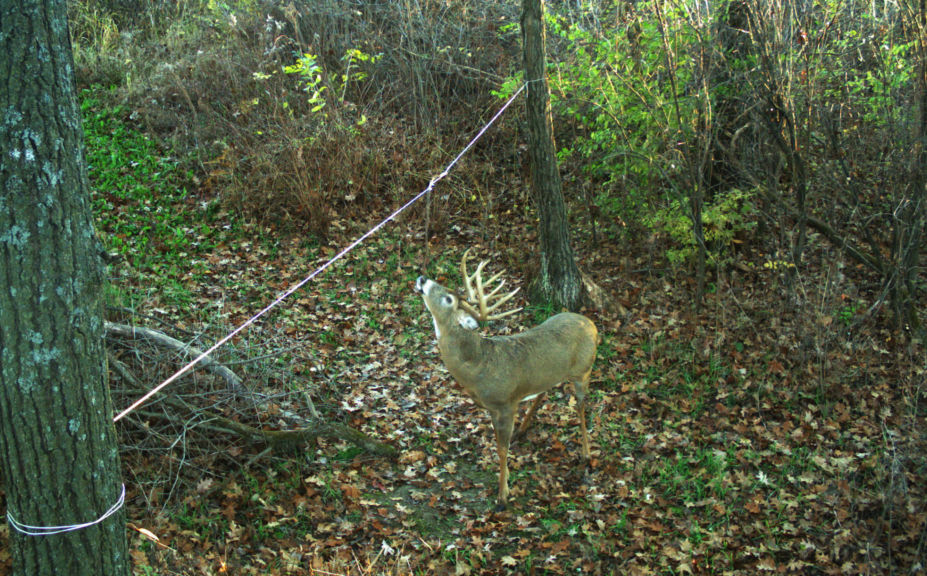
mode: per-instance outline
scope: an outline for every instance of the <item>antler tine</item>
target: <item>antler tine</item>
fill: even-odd
[[[506,311],[501,313],[488,316],[487,320],[496,320],[504,318],[513,315],[522,310],[522,306],[514,309]]]
[[[465,285],[466,299],[460,299],[459,304],[465,311],[476,319],[480,319],[481,315],[479,311],[472,306],[468,301],[477,299],[472,284],[472,280],[467,270],[467,261],[469,258],[469,254],[473,247],[466,249],[462,257],[460,265],[460,272]]]
[[[483,289],[499,280],[504,272],[498,272],[486,281],[482,280],[482,272],[488,261],[481,261],[472,275],[467,272],[466,263],[469,257],[469,253],[472,248],[468,248],[464,253],[460,266],[469,302],[460,302],[461,307],[480,321],[500,319],[511,315],[521,310],[520,308],[496,314],[491,313],[510,300],[519,292],[520,287],[505,295],[497,296],[506,282],[503,278],[487,295]],[[496,301],[489,305],[490,300]]]
[[[498,298],[498,300],[491,306],[487,307],[486,312],[489,313],[495,310],[510,300],[520,291],[520,287],[507,294]],[[520,307],[515,309],[487,317],[487,319],[497,319],[505,317],[520,311],[522,308]]]
[[[467,267],[467,262],[469,258],[469,254],[472,249],[472,247],[465,251],[462,257],[460,265],[460,272],[465,284],[465,288],[467,293],[467,298],[472,300],[476,298],[472,283],[473,277],[468,274]],[[474,276],[478,275],[480,271],[479,267]]]
[[[497,286],[490,291],[491,292],[485,296],[488,298],[495,296],[502,288],[505,284],[506,280],[502,279]],[[504,272],[499,272],[493,276],[485,282],[486,286],[490,285],[498,279]]]
[[[462,300],[459,300],[458,305],[465,311],[469,314],[475,319],[480,319],[480,315],[479,311],[472,306],[466,301]]]
[[[485,307],[482,303],[482,282],[481,277],[482,271],[486,264],[486,261],[481,261],[475,272],[471,276],[467,270],[467,263],[472,246],[466,250],[461,258],[460,271],[464,282],[467,302],[461,301],[461,307],[473,316],[479,320],[485,321]],[[473,304],[479,305],[479,310],[474,308]],[[476,280],[476,287],[472,284]]]

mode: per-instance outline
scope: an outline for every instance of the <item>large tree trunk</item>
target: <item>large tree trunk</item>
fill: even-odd
[[[7,497],[7,510],[18,522],[35,526],[62,526],[94,522],[119,501],[122,488],[119,457],[107,384],[102,313],[102,270],[92,225],[80,118],[76,98],[64,0],[4,2],[0,11],[0,116],[0,365],[0,460]],[[103,521],[79,530],[54,535],[28,536],[10,527],[14,573],[25,575],[128,575],[124,511],[120,511]]]
[[[546,77],[545,27],[543,21],[543,0],[524,0],[521,20],[524,55],[525,77],[528,82],[527,101],[528,145],[532,188],[540,223],[541,262],[539,272],[531,288],[532,298],[572,310],[577,310],[588,303],[582,277],[576,263],[570,242],[569,227],[562,191],[553,136],[548,84]]]

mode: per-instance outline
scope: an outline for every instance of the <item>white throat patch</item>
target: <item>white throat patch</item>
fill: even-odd
[[[465,313],[460,315],[458,319],[458,323],[464,328],[468,330],[475,330],[479,328],[478,322],[468,314]]]

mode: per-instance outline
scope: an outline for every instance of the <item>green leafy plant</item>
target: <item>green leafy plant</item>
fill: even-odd
[[[327,104],[324,94],[327,88],[324,83],[323,69],[318,62],[317,56],[307,52],[298,57],[295,63],[284,67],[284,73],[298,75],[300,88],[308,94],[308,103],[313,113],[321,111]]]
[[[654,199],[647,195],[659,174],[654,163],[667,153],[667,136],[683,128],[676,125],[672,88],[666,77],[666,47],[661,40],[657,20],[642,17],[627,27],[616,27],[603,34],[569,22],[563,17],[550,15],[547,20],[550,32],[565,41],[570,58],[554,65],[556,73],[551,75],[552,105],[560,114],[578,123],[584,129],[572,143],[560,151],[561,158],[575,157],[582,162],[583,171],[588,177],[605,184],[595,200],[601,208],[628,217],[647,213]],[[677,58],[683,58],[685,49],[693,40],[691,30],[681,26],[676,40]],[[695,100],[690,98],[679,101],[681,116],[692,116]],[[691,80],[691,71],[681,67],[675,70],[677,85],[684,85]],[[619,188],[624,194],[613,194]]]
[[[694,29],[679,5],[662,4],[652,10],[660,10],[664,22],[671,22],[674,33],[665,42],[660,19],[651,14],[635,16],[615,27],[588,26],[566,15],[547,13],[547,28],[559,47],[552,55],[548,78],[551,89],[551,103],[553,112],[577,128],[558,152],[561,163],[574,165],[593,186],[591,200],[608,221],[619,223],[612,232],[623,233],[645,227],[664,229],[659,224],[664,217],[671,215],[673,231],[692,235],[692,224],[684,219],[686,204],[676,202],[668,192],[677,181],[685,181],[688,175],[681,160],[687,142],[695,140],[698,128],[694,121],[704,94],[679,96],[673,86],[690,86],[694,82],[695,67],[686,65],[668,66],[668,62],[686,62],[695,59],[706,31]],[[510,93],[519,82],[508,81],[499,94]],[[672,254],[677,261],[681,254]]]
[[[345,64],[345,71],[339,77],[341,84],[341,94],[340,98],[342,102],[345,100],[348,86],[351,82],[358,83],[362,82],[368,77],[368,73],[364,70],[363,65],[372,65],[382,58],[382,54],[372,55],[355,48],[346,50],[341,59]]]
[[[300,88],[308,95],[308,102],[311,114],[317,114],[331,104],[342,108],[347,100],[348,85],[362,82],[369,76],[365,67],[376,63],[382,55],[371,55],[359,49],[352,48],[345,51],[341,59],[344,64],[344,71],[339,74],[329,74],[321,64],[317,55],[307,52],[298,57],[295,63],[284,67],[284,73],[298,76]],[[359,126],[366,123],[366,116],[360,115],[354,123]],[[327,116],[323,112],[322,119]]]
[[[166,263],[160,255],[178,256],[193,249],[191,236],[185,233],[186,224],[176,207],[188,197],[182,182],[190,176],[182,170],[177,159],[164,151],[146,135],[122,122],[124,111],[119,106],[107,107],[101,93],[104,89],[97,87],[83,92],[82,109],[94,211],[98,219],[97,226],[106,247],[120,252],[140,268],[156,268]]]
[[[707,246],[708,264],[715,266],[722,266],[730,263],[731,257],[730,249],[737,241],[737,236],[749,231],[755,227],[755,209],[752,192],[733,189],[717,195],[712,202],[706,202],[702,215],[702,220]],[[695,257],[696,242],[691,232],[691,221],[687,211],[679,200],[673,200],[664,207],[644,219],[650,228],[662,231],[670,237],[678,247],[669,249],[666,254],[669,261],[675,266],[687,264]]]
[[[910,88],[915,66],[915,42],[902,42],[873,45],[868,59],[870,66],[866,69],[853,70],[848,79],[846,67],[841,64],[836,66],[828,59],[817,70],[817,74],[826,87],[824,97],[828,100],[840,101],[842,105],[853,105],[860,111],[864,122],[881,126],[901,121],[907,112],[904,108],[897,105],[900,95]],[[859,30],[849,29],[834,44],[834,51],[858,54],[862,34]],[[861,22],[861,27],[870,25]]]
[[[851,302],[837,309],[837,317],[845,326],[849,326],[857,315],[862,307],[859,302]]]

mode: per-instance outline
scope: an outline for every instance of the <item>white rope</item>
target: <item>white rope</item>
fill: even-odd
[[[160,384],[148,392],[127,408],[114,417],[113,421],[117,422],[140,406],[164,388],[193,368],[194,366],[255,322],[255,321],[274,308],[360,244],[375,233],[409,207],[431,191],[435,185],[446,176],[452,168],[473,146],[525,88],[528,83],[524,83],[483,127],[477,134],[465,147],[447,166],[443,171],[432,179],[427,187],[374,227],[353,242],[301,281],[289,289],[259,312],[247,320],[196,358]]]
[[[99,524],[114,514],[124,505],[126,492],[125,484],[123,484],[119,498],[116,503],[97,519],[86,523],[72,525],[52,526],[38,526],[21,523],[17,521],[9,510],[7,512],[7,519],[10,526],[20,533],[31,536],[45,536],[58,534],[83,529]]]

